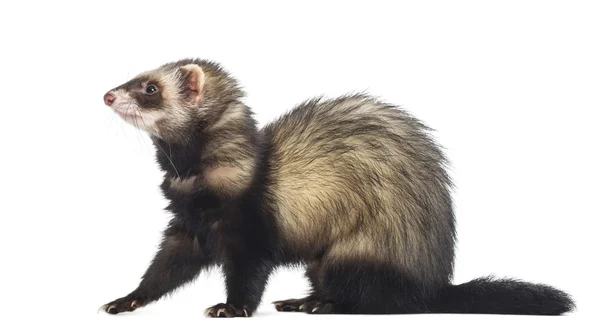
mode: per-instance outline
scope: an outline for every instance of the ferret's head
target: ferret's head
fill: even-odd
[[[127,122],[146,131],[152,136],[171,142],[184,142],[219,118],[229,103],[236,101],[244,95],[235,81],[215,63],[201,60],[188,59],[177,62],[166,64],[154,70],[142,73],[129,81],[111,90],[104,95],[104,103],[109,106],[122,118]]]

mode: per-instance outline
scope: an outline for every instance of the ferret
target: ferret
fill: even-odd
[[[307,297],[273,302],[277,311],[294,311],[317,314],[485,313],[496,314],[559,315],[574,309],[575,303],[568,294],[553,287],[510,279],[480,278],[458,285],[452,284],[456,237],[451,192],[453,185],[447,170],[448,161],[426,125],[402,109],[364,94],[349,95],[334,99],[314,98],[298,105],[275,121],[259,129],[250,108],[243,102],[244,93],[236,80],[217,63],[196,59],[184,59],[141,74],[104,94],[104,102],[125,121],[147,132],[156,148],[156,159],[165,176],[160,189],[169,202],[168,209],[172,214],[159,248],[136,289],[126,296],[105,304],[102,308],[110,314],[132,311],[157,300],[196,278],[203,269],[219,265],[224,273],[227,301],[210,307],[204,312],[207,317],[249,317],[257,310],[271,272],[278,266],[304,264],[311,289]]]

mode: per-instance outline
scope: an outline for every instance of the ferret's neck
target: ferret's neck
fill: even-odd
[[[198,138],[184,144],[170,143],[158,138],[153,138],[153,142],[156,149],[156,158],[162,170],[170,177],[187,177],[198,174],[201,170],[202,153],[204,145],[202,139]]]
[[[176,143],[153,137],[153,142],[156,149],[157,162],[165,173],[165,177],[177,177],[184,178],[201,174],[204,168],[226,161],[233,162],[237,159],[245,159],[249,156],[256,156],[258,143],[258,130],[249,107],[237,101],[231,104],[231,108],[241,108],[242,112],[234,117],[225,113],[222,114],[222,118],[227,120],[217,119],[218,125],[211,128],[211,124],[206,124],[187,136],[188,140],[183,143]],[[233,142],[240,144],[231,144]]]

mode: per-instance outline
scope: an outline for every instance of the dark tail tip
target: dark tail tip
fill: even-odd
[[[569,294],[565,292],[544,284],[535,284],[513,279],[495,279],[491,277],[484,277],[462,284],[448,287],[440,294],[437,305],[434,307],[437,312],[458,313],[514,314],[529,315],[559,315],[575,310],[575,303]]]

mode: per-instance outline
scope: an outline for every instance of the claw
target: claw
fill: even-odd
[[[245,317],[249,317],[249,316],[247,311],[244,307],[243,310]]]
[[[226,317],[228,318],[231,317],[231,314],[229,313],[227,308],[222,308],[218,310],[216,317],[221,317],[221,313],[222,314]]]
[[[312,309],[311,313],[314,313],[319,310],[319,307],[316,307]]]
[[[132,301],[131,305],[130,305],[132,309],[135,309],[139,307],[140,306],[136,300],[135,300],[133,301]]]

